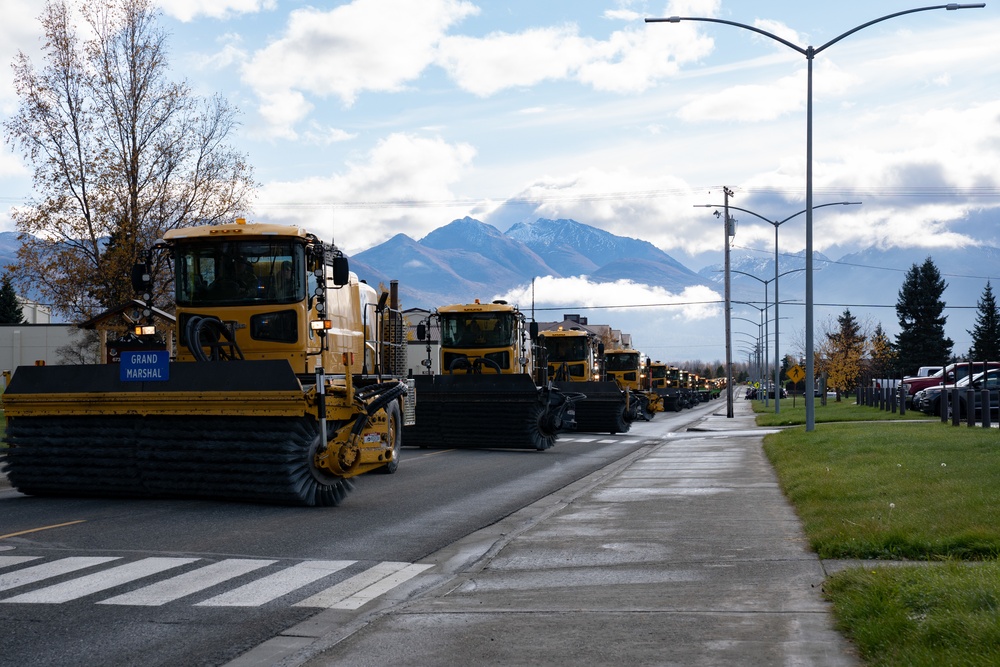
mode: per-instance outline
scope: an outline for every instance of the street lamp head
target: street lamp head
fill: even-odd
[[[681,17],[677,16],[672,16],[665,18],[646,18],[645,21],[647,23],[655,23],[660,22],[673,23],[677,23],[681,22]]]

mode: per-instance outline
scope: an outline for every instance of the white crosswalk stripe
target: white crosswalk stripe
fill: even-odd
[[[340,609],[357,609],[368,601],[404,582],[430,566],[430,565],[413,565],[402,562],[383,562],[334,586],[293,605],[295,606]]]
[[[4,603],[61,603],[80,598],[196,561],[196,558],[147,558],[142,560],[130,563],[10,598],[1,600]]]
[[[36,560],[41,557],[31,556],[0,556],[0,569],[16,565],[33,560]]]
[[[72,557],[41,564],[6,574],[0,576],[0,591],[7,590],[58,576],[96,565],[116,560],[116,557]],[[30,560],[35,560],[31,557],[26,557]]]
[[[196,607],[259,607],[315,583],[357,564],[352,560],[312,560],[281,567],[278,560],[230,558],[198,566],[162,579],[155,576],[204,560],[199,558],[148,558],[116,565],[85,574],[78,571],[122,560],[122,557],[69,557],[41,563],[31,563],[42,559],[38,556],[0,556],[0,568],[7,568],[0,576],[0,591],[42,583],[43,587],[0,599],[0,603],[61,604],[130,584],[139,587],[93,602],[102,605],[155,607],[188,598],[187,604]],[[351,610],[357,609],[408,581],[433,565],[386,561],[374,565],[300,601],[291,600],[286,603],[294,606]],[[220,593],[217,588],[241,576],[245,580],[234,588]],[[247,583],[246,577],[259,570],[281,568],[262,575]],[[79,576],[46,586],[46,580],[74,574]],[[149,584],[141,579],[159,579]],[[20,569],[9,569],[24,564]]]
[[[270,560],[227,559],[177,576],[140,589],[105,600],[99,601],[99,604],[122,605],[157,606],[193,594],[217,584],[267,566],[277,561]]]
[[[259,606],[293,591],[305,585],[352,565],[356,561],[307,561],[288,568],[228,592],[199,603],[195,606],[213,606],[217,607],[236,606]]]

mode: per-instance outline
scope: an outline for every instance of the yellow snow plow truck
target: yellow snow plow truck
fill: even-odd
[[[233,224],[169,230],[133,272],[133,284],[149,308],[155,253],[166,253],[173,272],[177,347],[175,358],[165,349],[121,353],[121,363],[72,366],[22,366],[16,370],[3,397],[8,448],[4,468],[12,485],[28,495],[156,497],[195,497],[312,506],[337,506],[349,490],[353,477],[372,470],[396,471],[405,415],[412,415],[400,369],[405,363],[404,323],[390,292],[378,293],[352,273],[341,251],[299,228],[267,224],[248,224],[240,218]]]
[[[631,349],[606,350],[604,360],[605,376],[607,380],[616,382],[621,389],[629,391],[628,417],[630,421],[642,420],[649,421],[654,417],[655,413],[663,410],[662,401],[659,395],[646,389],[646,374],[650,368],[642,365],[640,351]]]
[[[457,304],[437,308],[417,329],[417,339],[428,341],[428,358],[424,365],[430,369],[433,365],[428,328],[434,320],[440,333],[439,374],[414,376],[416,390],[420,398],[416,410],[416,424],[405,429],[407,444],[425,447],[529,449],[544,450],[553,447],[558,433],[575,428],[574,403],[580,396],[565,393],[549,385],[536,386],[532,376],[532,342],[537,336],[535,322],[526,327],[526,318],[517,307],[501,300],[484,304],[477,300],[471,304]]]
[[[606,432],[612,434],[629,432],[631,425],[629,418],[629,392],[620,388],[615,382],[602,379],[597,368],[599,364],[603,364],[604,344],[598,341],[595,334],[577,327],[561,328],[539,332],[539,338],[545,359],[544,366],[553,386],[565,392],[581,392],[585,397],[575,403],[577,430],[587,432]]]

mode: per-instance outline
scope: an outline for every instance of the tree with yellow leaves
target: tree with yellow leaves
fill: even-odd
[[[827,375],[827,387],[836,391],[836,401],[840,400],[842,394],[857,386],[868,344],[867,337],[863,331],[861,325],[847,308],[837,319],[837,326],[832,331],[828,331],[818,353],[818,370]]]

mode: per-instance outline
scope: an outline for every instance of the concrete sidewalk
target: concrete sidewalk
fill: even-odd
[[[284,632],[286,640],[302,639],[301,650],[281,664],[320,666],[407,665],[798,665],[843,666],[860,664],[850,644],[834,630],[830,607],[822,598],[823,565],[807,547],[799,521],[782,494],[760,444],[765,430],[755,428],[749,401],[734,400],[735,418],[726,418],[726,401],[717,402],[708,416],[692,429],[645,449],[428,558],[442,572],[436,586],[366,619],[366,624],[335,629],[336,617],[312,619],[314,627]],[[245,664],[265,657],[252,651]],[[314,631],[329,622],[325,635]]]

